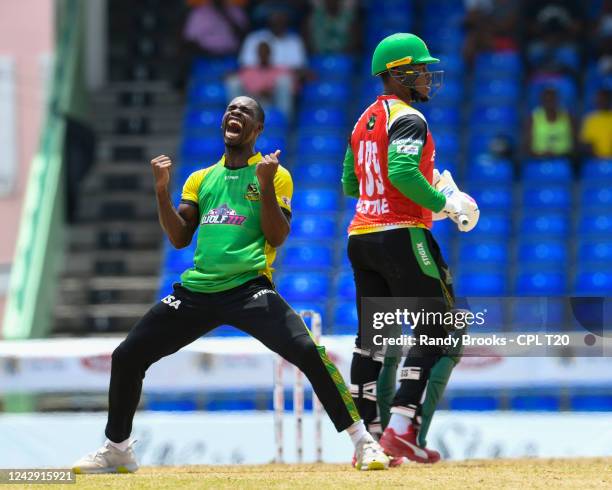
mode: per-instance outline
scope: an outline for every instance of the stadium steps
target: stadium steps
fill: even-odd
[[[104,220],[98,223],[89,223],[77,224],[71,228],[70,247],[71,251],[84,251],[94,248],[112,250],[134,249],[143,250],[158,250],[162,236],[162,232],[157,222],[143,221],[108,221]]]
[[[179,98],[165,81],[153,82],[112,82],[94,97],[93,105],[97,115],[93,124],[97,139],[96,162],[79,187],[77,218],[68,231],[69,240],[65,265],[57,294],[53,335],[84,335],[118,333],[126,332],[155,300],[157,295],[162,233],[158,223],[149,158],[161,153],[172,155],[177,150],[183,109]]]

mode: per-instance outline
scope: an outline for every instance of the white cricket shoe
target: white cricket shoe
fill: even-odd
[[[106,441],[104,445],[94,453],[90,453],[73,464],[72,469],[77,474],[115,473],[130,473],[138,470],[138,466],[133,449],[133,444],[137,441],[131,441],[128,447],[125,451],[121,451]]]
[[[389,466],[389,458],[385,453],[379,443],[367,436],[364,436],[356,448],[354,467],[359,470],[386,470]]]

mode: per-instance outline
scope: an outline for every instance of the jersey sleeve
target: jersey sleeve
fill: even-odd
[[[205,168],[194,172],[189,176],[184,185],[181,196],[181,202],[184,203],[195,204],[197,205],[199,201],[199,190],[205,174]]]
[[[354,156],[351,145],[349,144],[346,150],[343,164],[342,183],[343,191],[346,196],[359,197],[359,184],[355,173],[354,164]]]
[[[274,178],[274,185],[277,201],[281,209],[291,214],[291,202],[293,191],[293,184],[291,176],[288,170],[283,167],[279,166]]]
[[[420,206],[435,212],[441,211],[447,202],[445,196],[432,187],[419,169],[420,160],[427,136],[427,126],[425,121],[415,114],[400,116],[392,124],[389,131],[388,166],[388,177],[392,185],[397,188],[400,192]]]

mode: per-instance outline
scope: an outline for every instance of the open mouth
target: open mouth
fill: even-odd
[[[243,123],[238,119],[233,117],[229,117],[227,121],[225,127],[225,136],[231,139],[239,137],[241,135],[243,127]]]

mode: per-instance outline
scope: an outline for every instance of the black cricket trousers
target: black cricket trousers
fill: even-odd
[[[261,276],[236,288],[216,293],[199,293],[191,291],[176,283],[171,297],[154,305],[131,330],[126,339],[113,351],[109,397],[108,421],[105,432],[110,441],[121,442],[130,436],[134,415],[138,405],[146,370],[155,362],[177,351],[220,325],[226,324],[234,326],[259,340],[266,346],[303,371],[338,431],[344,430],[360,418],[349,392],[339,372],[326,355],[324,347],[316,345],[302,319],[285,301],[266,277]]]

